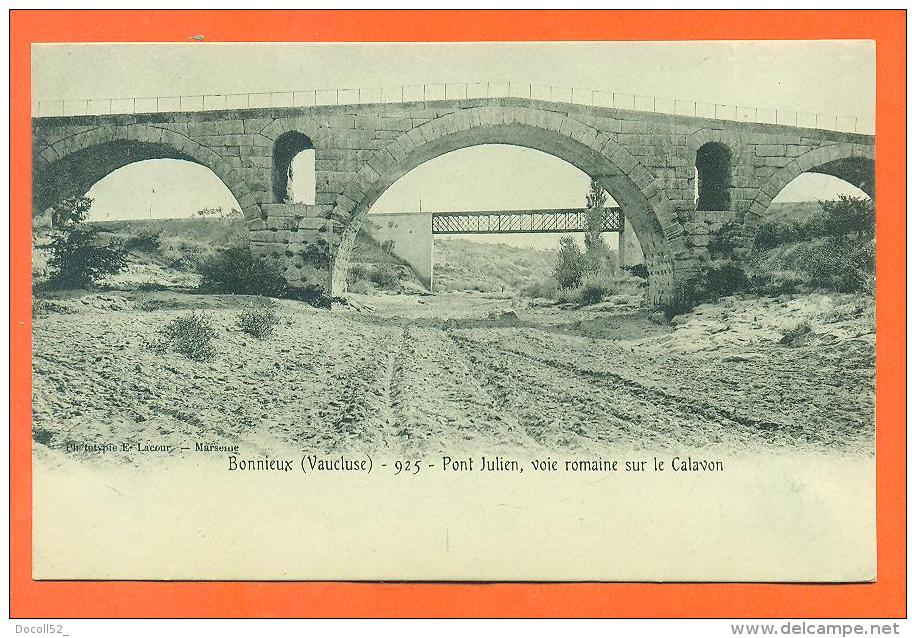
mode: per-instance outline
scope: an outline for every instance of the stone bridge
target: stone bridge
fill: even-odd
[[[222,180],[235,197],[245,215],[252,249],[278,262],[292,286],[318,285],[337,295],[345,290],[348,261],[356,234],[374,201],[396,180],[425,161],[454,150],[481,144],[512,144],[540,150],[568,161],[599,182],[618,203],[639,239],[650,276],[650,300],[656,304],[672,297],[679,282],[708,258],[709,233],[729,217],[750,225],[765,215],[772,199],[799,174],[812,171],[836,176],[874,196],[874,136],[781,125],[730,121],[519,98],[479,98],[435,101],[135,114],[33,118],[33,214],[39,214],[65,197],[83,194],[104,175],[135,161],[160,158],[182,159],[206,166]],[[286,204],[289,164],[304,149],[315,149],[315,204]]]

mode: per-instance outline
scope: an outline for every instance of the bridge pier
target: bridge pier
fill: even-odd
[[[330,251],[336,240],[334,220],[326,218],[328,206],[296,204],[260,204],[261,216],[247,222],[249,241],[252,252],[277,265],[290,285],[297,288],[318,288],[327,292],[330,288]]]

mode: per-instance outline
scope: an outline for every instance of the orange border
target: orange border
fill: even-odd
[[[15,10],[11,12],[11,211],[11,458],[11,617],[402,617],[471,616],[676,617],[905,617],[905,336],[905,11],[388,11],[47,11]],[[31,444],[30,121],[30,44],[34,42],[149,41],[187,42],[191,34],[205,34],[208,41],[422,41],[793,39],[874,39],[877,43],[877,189],[881,198],[878,238],[877,452],[878,582],[856,585],[676,584],[446,584],[58,582],[31,581]]]

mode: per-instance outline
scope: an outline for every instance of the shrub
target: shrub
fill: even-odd
[[[649,275],[649,272],[646,265],[641,263],[633,266],[625,267],[623,269],[631,274],[636,277],[643,279],[648,279]]]
[[[521,289],[521,295],[525,297],[533,298],[552,299],[556,298],[558,288],[556,280],[552,278],[548,278],[541,281],[530,284]]]
[[[326,308],[330,308],[333,300],[327,293],[323,286],[319,284],[310,282],[300,286],[286,288],[282,295],[285,298],[292,299],[304,302],[316,307]]]
[[[128,237],[123,244],[124,251],[135,251],[148,254],[155,254],[159,252],[160,246],[160,232],[155,233],[151,233]]]
[[[95,229],[73,226],[55,232],[49,246],[51,253],[48,263],[49,278],[48,287],[62,289],[90,288],[94,286],[105,276],[119,272],[126,267],[126,260],[122,251],[114,246],[100,244]]]
[[[842,195],[836,200],[820,201],[821,206],[826,217],[827,233],[834,236],[845,236],[851,233],[855,233],[860,237],[864,236],[873,237],[875,233],[875,213],[874,202],[870,199]]]
[[[782,241],[779,223],[773,220],[768,220],[759,224],[754,230],[752,240],[754,248],[758,250],[767,250],[777,247]]]
[[[579,301],[578,288],[558,288],[555,298],[558,302],[566,304],[574,304],[578,305]]]
[[[748,290],[750,286],[750,282],[745,272],[733,259],[720,259],[703,266],[683,282],[668,302],[662,305],[662,310],[668,318],[691,311],[697,304],[713,301],[722,296],[727,296]]]
[[[364,264],[356,263],[350,266],[347,276],[348,285],[361,281],[366,282],[370,276],[370,270]]]
[[[761,294],[777,295],[786,294],[791,294],[799,292],[806,287],[807,281],[805,277],[800,273],[792,270],[774,270],[776,271],[755,272],[751,278],[751,285],[754,290]]]
[[[713,259],[728,259],[734,256],[735,250],[741,246],[743,242],[743,234],[741,225],[734,221],[731,221],[724,224],[715,232],[710,235],[709,242],[707,248]]]
[[[161,330],[162,342],[160,343],[161,349],[169,349],[194,360],[204,360],[213,356],[215,350],[211,343],[216,334],[216,330],[206,316],[195,312],[187,314],[171,321]]]
[[[35,427],[37,428],[33,428],[32,435],[33,440],[38,443],[44,445],[49,445],[54,437],[54,433],[52,431],[39,427]]]
[[[673,317],[690,311],[708,297],[699,275],[693,275],[680,283],[669,299],[661,304],[660,308],[663,312],[666,318],[670,319]]]
[[[874,296],[876,289],[876,244],[871,240],[867,240],[863,242],[856,242],[852,245],[849,258],[854,270],[857,284],[857,289],[862,290]]]
[[[271,306],[259,309],[255,308],[251,308],[241,313],[238,319],[238,323],[242,331],[255,337],[261,339],[269,337],[273,334],[275,326],[281,321],[275,309]]]
[[[603,241],[603,239],[599,237],[597,241],[590,246],[580,258],[580,268],[581,276],[580,281],[589,276],[602,276],[606,278],[613,278],[616,268],[617,259],[614,252],[611,251]]]
[[[65,314],[71,314],[73,311],[66,306],[54,301],[40,298],[34,298],[32,305],[32,313],[34,317],[47,316],[52,313]]]
[[[553,273],[558,285],[560,289],[567,289],[576,287],[579,283],[582,277],[582,253],[575,241],[571,236],[565,236],[560,239]]]
[[[231,247],[219,251],[208,258],[204,259],[198,267],[198,272],[201,276],[200,290],[209,293],[258,295],[272,297],[280,297],[288,294],[288,288],[284,277],[276,264],[252,253],[248,247]]]
[[[750,283],[744,269],[733,260],[716,260],[705,268],[703,273],[704,285],[708,299],[715,299],[722,296],[727,296],[748,290]]]
[[[865,289],[869,280],[873,277],[874,269],[873,247],[870,242],[864,245],[844,237],[829,237],[823,240],[814,241],[799,247],[796,257],[799,270],[808,276],[811,286],[842,292],[850,292]]]
[[[599,276],[592,275],[584,277],[577,290],[578,303],[583,306],[592,305],[601,302],[607,294],[611,291],[607,279]]]
[[[375,268],[370,275],[370,280],[381,288],[390,289],[397,288],[399,283],[399,275],[397,270],[389,264],[377,264]]]
[[[168,305],[168,304],[161,299],[153,297],[142,297],[135,300],[134,304],[137,309],[143,312],[150,312],[162,309]]]
[[[810,324],[806,319],[780,331],[783,335],[779,342],[781,344],[793,347],[803,345],[808,339],[812,331]]]

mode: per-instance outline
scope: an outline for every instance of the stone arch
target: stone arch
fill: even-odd
[[[268,139],[271,143],[275,143],[278,137],[288,132],[295,131],[304,135],[314,142],[320,138],[322,130],[328,125],[323,125],[311,116],[305,115],[297,115],[295,116],[272,118],[258,133]]]
[[[642,245],[650,275],[650,298],[654,302],[669,298],[674,289],[675,269],[684,267],[684,231],[659,180],[610,136],[563,114],[534,108],[485,106],[466,109],[440,117],[407,131],[376,152],[338,198],[330,217],[344,228],[337,245],[332,248],[331,294],[338,294],[344,290],[349,256],[358,230],[370,207],[387,188],[410,170],[433,158],[458,149],[483,144],[509,144],[536,149],[566,160],[600,182],[624,210]]]
[[[746,222],[753,223],[763,217],[775,197],[791,182],[803,173],[814,172],[833,175],[859,188],[874,199],[874,149],[871,145],[850,143],[839,143],[822,146],[802,154],[774,173],[759,190],[749,209]]]
[[[135,162],[151,159],[178,159],[193,162],[208,168],[226,185],[237,201],[247,219],[259,217],[260,212],[254,197],[241,175],[216,152],[177,132],[161,127],[137,124],[126,126],[103,126],[84,131],[57,141],[38,151],[33,162],[33,214],[44,210],[65,197],[84,193],[96,182],[113,171]]]

